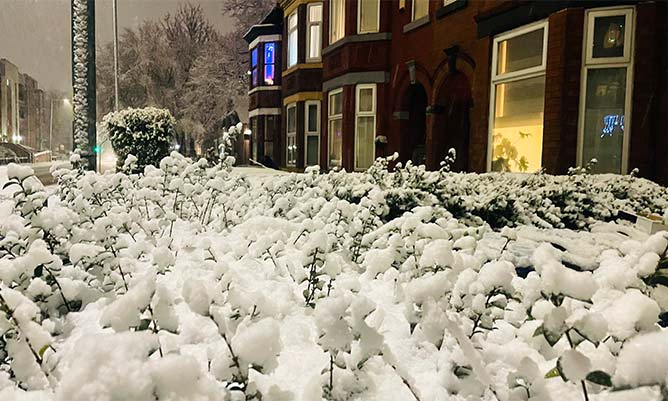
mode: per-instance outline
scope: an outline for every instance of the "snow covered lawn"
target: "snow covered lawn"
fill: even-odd
[[[617,209],[660,212],[666,209],[665,188],[631,177],[475,175],[425,171],[411,165],[390,174],[381,160],[365,174],[328,173],[282,174],[252,168],[253,178],[225,164],[211,167],[204,161],[193,163],[175,154],[142,175],[110,174],[102,176],[76,169],[56,172],[60,182],[56,195],[48,196],[26,168],[10,167],[8,173],[15,196],[0,203],[0,400],[44,401],[261,400],[279,401],[364,400],[472,401],[477,400],[666,400],[668,380],[668,332],[665,328],[668,305],[668,238],[665,232],[649,236],[615,219]]]

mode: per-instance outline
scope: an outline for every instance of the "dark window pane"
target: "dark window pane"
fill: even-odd
[[[593,167],[595,172],[604,173],[621,173],[625,114],[626,88],[626,76],[627,68],[616,68],[591,69],[587,71],[587,83],[586,90],[583,153],[583,164],[594,158],[599,162]]]
[[[307,148],[306,163],[310,166],[318,164],[319,140],[318,136],[309,135],[305,138],[307,138],[307,142],[306,146]]]
[[[594,24],[593,45],[592,58],[623,57],[624,51],[625,15],[601,17],[595,18]]]
[[[318,109],[316,104],[309,104],[308,107],[308,124],[307,131],[310,132],[318,132],[318,117],[317,113]]]

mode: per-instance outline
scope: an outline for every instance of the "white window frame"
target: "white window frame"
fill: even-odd
[[[346,4],[346,0],[341,0],[343,6],[342,11],[341,17],[343,22],[342,27],[343,31],[339,37],[335,39],[333,37],[333,28],[334,24],[332,24],[332,12],[334,1],[330,1],[329,12],[329,30],[328,34],[329,38],[329,43],[330,45],[344,38],[345,34]]]
[[[322,2],[315,2],[313,3],[308,3],[306,13],[307,22],[306,27],[306,62],[317,62],[321,61],[322,57],[323,24],[324,6]],[[311,47],[311,26],[319,26],[320,34],[320,43],[318,47],[318,53],[317,57],[311,57],[310,53]],[[321,15],[320,20],[315,22],[310,19],[311,14],[310,9],[315,6],[321,6]]]
[[[630,63],[632,58],[634,21],[634,11],[633,7],[617,7],[591,10],[587,10],[585,17],[585,40],[584,44],[586,65],[598,64]],[[588,39],[593,38],[595,23],[595,19],[600,17],[617,16],[624,15],[626,29],[624,33],[624,54],[620,57],[593,58],[593,42]]]
[[[355,171],[364,171],[369,167],[358,167],[357,164],[358,134],[358,117],[374,117],[373,130],[373,138],[372,143],[374,159],[375,161],[376,147],[375,139],[377,132],[377,88],[376,84],[356,84],[355,109],[355,137],[354,160],[354,167]],[[363,89],[372,89],[372,111],[360,111],[360,94]]]
[[[427,14],[423,16],[416,18],[415,13],[415,6],[418,0],[412,0],[411,19],[411,21],[414,21],[429,16],[429,2],[428,0],[424,0],[427,1]]]
[[[297,64],[298,64],[299,34],[298,29],[299,26],[298,15],[297,9],[288,16],[288,30],[287,34],[288,38],[287,54],[287,67],[289,68]],[[292,49],[291,42],[292,32],[296,32],[294,37],[296,42],[294,48],[295,53],[294,56],[294,62],[291,62],[291,47]],[[291,24],[290,22],[293,17],[296,21],[294,28],[291,28]]]
[[[317,100],[310,100],[305,102],[305,127],[304,132],[305,132],[304,155],[304,165],[308,167],[308,137],[317,137],[318,146],[317,149],[317,162],[316,166],[320,164],[320,156],[321,134],[321,101]],[[316,131],[309,131],[309,106],[314,105],[316,106]]]
[[[362,10],[361,3],[364,0],[358,0],[357,5],[357,34],[375,33],[379,32],[380,28],[380,6],[381,0],[375,0],[377,5],[377,15],[375,28],[370,30],[362,30],[361,21],[362,14]]]
[[[297,132],[297,103],[291,103],[286,106],[286,165],[292,167],[296,166],[297,161],[296,158],[296,152],[294,152],[295,156],[294,162],[291,162],[289,156],[289,148],[290,138],[293,138],[294,145],[296,148],[297,144],[296,138]],[[295,117],[294,125],[295,124],[293,133],[290,131],[289,120],[290,109],[294,109],[294,113]]]
[[[582,166],[584,162],[584,133],[587,80],[588,71],[594,69],[619,68],[627,68],[626,77],[626,88],[624,111],[624,135],[622,145],[622,155],[621,174],[627,174],[632,123],[633,72],[634,66],[634,60],[633,51],[635,47],[634,39],[635,21],[635,7],[631,6],[615,7],[587,10],[585,14],[585,30],[583,52],[583,63],[581,71],[580,101],[579,108],[577,152],[577,165]],[[589,39],[593,33],[595,17],[625,15],[626,31],[624,37],[624,56],[620,57],[598,58],[592,58],[593,46],[589,46]]]
[[[329,91],[328,96],[328,114],[327,118],[328,124],[328,152],[327,157],[328,167],[343,167],[343,143],[341,149],[341,158],[339,166],[332,166],[330,158],[332,151],[331,129],[332,121],[339,120],[343,121],[343,88],[338,88],[333,90]],[[341,94],[341,101],[342,105],[340,114],[332,114],[332,103],[333,105],[332,97],[338,94]]]
[[[492,77],[490,87],[489,115],[488,124],[488,138],[486,167],[487,171],[492,171],[492,162],[494,146],[493,138],[496,100],[496,86],[499,84],[538,77],[546,74],[547,54],[547,40],[549,32],[549,24],[547,20],[541,20],[541,21],[523,26],[499,35],[494,38],[492,50]],[[543,52],[541,65],[509,73],[501,74],[497,74],[498,66],[498,47],[500,42],[541,29],[544,29],[543,48]]]

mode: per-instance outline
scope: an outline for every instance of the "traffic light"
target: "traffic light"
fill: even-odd
[[[97,145],[93,148],[93,152],[97,154],[100,154],[101,152],[101,146]]]

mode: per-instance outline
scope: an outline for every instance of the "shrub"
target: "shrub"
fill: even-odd
[[[157,166],[162,158],[168,156],[170,144],[174,135],[175,119],[168,110],[149,107],[141,109],[130,108],[116,112],[112,112],[106,115],[103,120],[103,127],[108,132],[111,143],[118,157],[118,168],[122,167],[127,156],[131,154],[137,158],[136,169],[140,171],[147,165]]]

